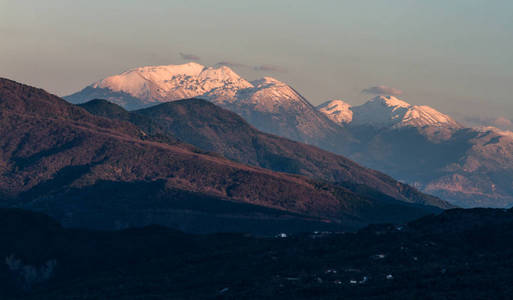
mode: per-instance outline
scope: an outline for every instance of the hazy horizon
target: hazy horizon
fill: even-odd
[[[506,1],[393,1],[326,1],[321,4],[305,1],[225,1],[221,2],[199,1],[153,1],[146,3],[131,1],[12,1],[0,0],[0,31],[2,38],[0,49],[0,76],[37,86],[62,96],[75,92],[97,80],[136,67],[148,65],[180,64],[191,60],[209,66],[222,62],[228,63],[237,73],[250,80],[265,76],[271,76],[290,84],[315,105],[331,99],[342,99],[352,104],[359,104],[373,96],[361,91],[375,86],[386,86],[402,93],[401,98],[413,104],[425,104],[461,119],[472,116],[477,123],[501,117],[510,121],[513,115],[513,50],[513,4]]]

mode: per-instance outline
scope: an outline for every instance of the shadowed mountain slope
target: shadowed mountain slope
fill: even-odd
[[[286,216],[307,222],[311,219],[346,225],[352,229],[368,222],[406,220],[437,209],[428,207],[408,205],[383,195],[359,194],[349,189],[316,182],[302,176],[295,176],[240,164],[220,157],[204,154],[189,145],[162,142],[131,123],[95,116],[46,92],[5,79],[0,79],[0,191],[4,205],[12,205],[40,210],[56,216],[70,226],[78,225],[92,227],[104,223],[107,228],[166,222],[165,225],[172,225],[174,220],[181,224],[195,222],[198,231],[207,230],[212,224],[197,223],[201,218],[188,219],[191,211],[224,218],[262,220]],[[234,214],[231,206],[239,206],[239,213]],[[260,213],[264,207],[273,211]],[[216,207],[225,207],[220,211],[215,211]],[[213,224],[219,224],[220,220],[213,220]]]
[[[148,123],[157,124],[161,129],[174,136],[203,150],[217,152],[228,158],[252,165],[289,173],[305,175],[317,179],[338,183],[347,187],[361,186],[375,190],[406,202],[419,203],[446,208],[450,206],[438,198],[423,194],[408,186],[400,183],[386,175],[360,166],[344,157],[330,153],[319,148],[258,131],[238,115],[204,100],[198,99],[189,99],[164,103],[145,109],[130,112],[124,111],[121,107],[104,100],[94,100],[81,105],[92,113],[115,119],[128,120],[139,126],[145,127]],[[143,115],[146,119],[142,120]]]
[[[361,105],[352,106],[342,100],[329,101],[315,108],[291,86],[274,78],[266,77],[252,81],[246,80],[227,67],[221,65],[206,67],[193,62],[183,65],[149,66],[135,68],[119,74],[102,79],[65,98],[73,103],[82,103],[96,98],[108,100],[130,110],[144,108],[165,102],[196,97],[204,99],[238,114],[258,130],[316,146],[328,151],[342,155],[372,169],[378,170],[413,186],[419,190],[442,198],[455,205],[466,207],[482,206],[499,207],[511,207],[513,203],[513,133],[500,131],[495,128],[466,128],[448,115],[426,105],[414,105],[392,96],[380,95]]]
[[[122,106],[129,110],[144,108],[160,103],[196,97],[208,100],[220,106],[238,114],[259,130],[311,144],[320,145],[331,151],[341,148],[346,144],[335,138],[344,132],[347,140],[351,139],[346,131],[320,112],[292,87],[274,78],[266,77],[250,82],[240,76],[227,66],[219,65],[209,67],[194,63],[179,65],[146,66],[132,69],[125,72],[102,79],[71,95],[64,98],[72,103],[79,104],[95,99],[104,99]]]
[[[382,171],[392,176],[415,186],[420,190],[440,197],[456,205],[467,207],[481,206],[490,207],[511,207],[513,203],[513,133],[492,128],[466,128],[447,115],[425,105],[413,105],[392,96],[379,96],[361,105],[352,107],[343,101],[334,100],[321,105],[318,109],[339,124],[345,127],[358,142],[337,151],[358,162],[371,168]],[[346,140],[343,135],[340,140]]]

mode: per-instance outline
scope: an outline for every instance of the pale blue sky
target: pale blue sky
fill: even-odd
[[[513,1],[491,0],[358,0],[278,1],[211,0],[141,1],[119,0],[114,1],[48,0],[0,0],[0,76],[38,86],[60,95],[70,94],[99,79],[137,66],[163,64],[183,63],[180,52],[199,56],[202,64],[209,65],[222,61],[251,65],[275,65],[288,71],[257,71],[247,68],[233,68],[249,80],[268,75],[289,83],[314,104],[340,97],[353,104],[361,103],[371,96],[360,93],[362,89],[378,85],[387,85],[404,91],[403,99],[413,104],[426,104],[451,114],[479,115],[483,117],[513,117]]]

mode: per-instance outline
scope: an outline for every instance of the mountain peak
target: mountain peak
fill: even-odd
[[[373,103],[380,103],[385,105],[389,107],[409,107],[412,105],[408,103],[393,96],[385,96],[381,95],[383,96],[378,96],[370,100],[369,102]]]
[[[131,95],[135,97],[140,97],[149,96],[151,88],[154,88],[158,91],[162,90],[164,84],[177,76],[197,76],[206,68],[202,65],[192,62],[187,64],[177,65],[145,66],[131,69],[120,74],[111,76],[96,82],[91,85],[92,88],[101,88],[108,89],[115,92],[123,92]]]
[[[241,77],[230,68],[222,65],[223,66],[208,67],[204,68],[200,73],[195,76],[201,81],[212,81],[223,82],[227,84],[235,85],[240,88],[244,88],[251,87],[251,84]],[[206,89],[210,88],[207,85]],[[215,86],[214,88],[219,86]]]
[[[133,110],[147,107],[159,103],[191,98],[202,98],[237,113],[254,126],[264,131],[306,142],[321,141],[322,137],[338,135],[339,127],[318,111],[303,97],[289,85],[271,77],[266,77],[250,82],[241,77],[228,66],[221,64],[208,67],[195,63],[189,63],[182,65],[154,66],[137,68],[105,79],[65,98],[72,103],[80,104],[96,98],[105,99],[121,106],[128,110]],[[336,144],[331,140],[330,144]]]
[[[265,76],[267,77],[260,78],[251,82],[256,88],[260,88],[270,86],[272,85],[277,86],[286,86],[288,85],[274,78]]]
[[[341,124],[346,123],[350,123],[353,117],[353,113],[351,109],[351,105],[346,102],[342,100],[331,100],[324,103],[316,107],[318,110],[326,115],[330,119],[336,123]]]
[[[429,126],[451,128],[461,128],[460,124],[450,117],[438,111],[431,107],[423,105],[412,105],[394,96],[378,96],[359,106],[352,106],[341,100],[334,100],[326,102],[318,106],[317,109],[333,121],[339,124],[348,123],[352,125],[370,125],[376,127],[390,127],[394,128],[405,127],[424,127]]]
[[[73,103],[82,103],[95,98],[103,98],[123,106],[128,109],[140,108],[152,104],[202,96],[216,89],[219,97],[228,98],[233,97],[238,90],[254,87],[253,85],[238,75],[230,67],[219,65],[212,67],[206,67],[197,63],[191,62],[186,64],[176,65],[146,66],[132,69],[119,74],[105,78],[66,98]]]
[[[277,111],[284,108],[290,108],[289,106],[293,103],[301,103],[305,102],[304,98],[288,85],[272,77],[264,77],[260,79],[252,81],[253,88],[249,89],[238,94],[238,101],[254,104],[257,110],[268,111]]]

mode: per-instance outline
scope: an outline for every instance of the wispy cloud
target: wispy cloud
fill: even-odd
[[[253,69],[257,71],[274,72],[284,73],[287,72],[287,69],[283,67],[274,65],[266,64],[262,64],[264,65],[254,66]]]
[[[494,120],[494,123],[497,127],[502,128],[513,129],[513,121],[504,117],[499,117]]]
[[[270,72],[278,72],[283,73],[287,72],[287,69],[283,67],[274,65],[267,64],[257,65],[253,66],[241,63],[230,61],[223,61],[216,64],[219,65],[230,67],[249,69],[251,69],[255,71]]]
[[[202,59],[198,56],[194,54],[180,52],[179,54],[182,59],[187,60],[189,60],[198,61]]]
[[[503,117],[492,118],[473,116],[467,116],[463,118],[463,121],[471,126],[491,126],[496,127],[503,130],[513,130],[513,120]]]
[[[230,67],[247,68],[251,68],[251,66],[245,64],[234,62],[227,61],[224,61],[217,63],[217,65]]]
[[[362,93],[377,95],[383,95],[398,96],[402,95],[403,91],[398,89],[382,85],[380,86],[375,86],[367,88],[362,90]]]

